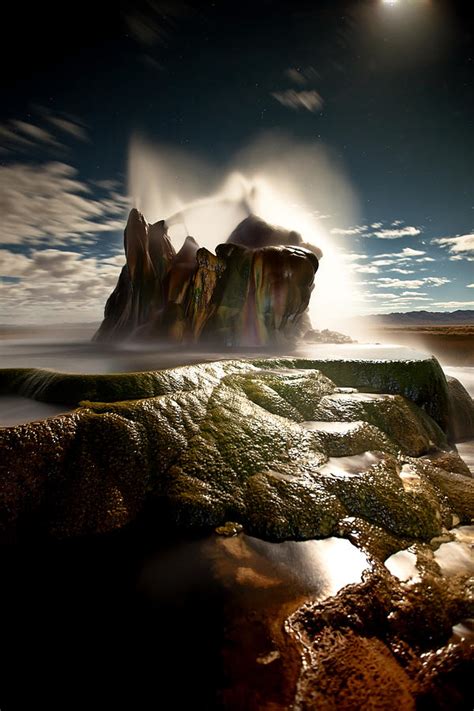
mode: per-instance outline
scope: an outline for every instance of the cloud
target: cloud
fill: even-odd
[[[463,258],[463,255],[469,256],[469,254],[474,254],[474,233],[454,237],[435,239],[431,243],[440,245],[442,248],[447,247],[449,252],[455,255],[456,259]]]
[[[397,263],[397,260],[393,259],[377,259],[372,262],[374,265],[383,267],[384,266],[390,266]]]
[[[470,256],[468,256],[465,254],[461,255],[453,255],[449,257],[449,261],[466,261],[470,262],[474,261],[474,255]]]
[[[365,225],[359,226],[347,228],[346,229],[342,228],[332,228],[330,231],[332,234],[350,236],[351,235],[356,235],[361,234],[367,230],[367,226]]]
[[[421,258],[417,258],[415,261],[420,263],[425,262],[433,262],[437,261],[433,258],[431,257],[423,257]]]
[[[31,165],[16,163],[0,167],[0,242],[7,244],[31,244],[43,241],[55,244],[69,244],[76,238],[123,229],[127,201],[116,194],[109,194],[102,200],[93,199],[88,185],[78,180],[76,170],[71,166],[58,161]]]
[[[425,251],[417,250],[407,247],[409,248],[405,248],[395,256],[404,257],[413,257],[423,255],[426,253]]]
[[[474,288],[474,283],[466,285],[467,288]]]
[[[30,157],[32,151],[48,152],[55,155],[62,154],[69,149],[49,130],[51,126],[65,134],[81,141],[88,141],[89,139],[85,129],[78,120],[53,113],[49,109],[39,105],[31,106],[42,122],[48,121],[48,128],[24,120],[12,119],[7,123],[0,125],[0,151],[8,153],[18,152],[23,153],[28,152]]]
[[[68,134],[81,141],[86,142],[90,140],[84,128],[80,125],[64,118],[52,115],[48,115],[48,119],[51,123],[62,131]]]
[[[181,0],[148,0],[139,10],[135,3],[128,3],[128,7],[124,13],[124,18],[131,36],[139,43],[148,47],[155,45],[167,45],[170,39],[178,27],[178,20],[192,13],[192,6]]]
[[[304,85],[311,81],[320,80],[320,74],[314,67],[310,66],[304,68],[296,67],[285,70],[284,74],[286,78],[295,83],[300,85]]]
[[[425,292],[415,292],[405,291],[407,292],[402,292],[401,296],[404,297],[418,297],[425,296],[429,295]]]
[[[2,144],[2,148],[6,148],[10,149],[17,146],[24,147],[34,147],[34,142],[26,138],[22,135],[18,133],[10,127],[6,125],[0,125],[0,140]],[[6,146],[4,142],[6,142]]]
[[[393,268],[388,271],[403,274],[414,274],[415,272],[415,270],[406,269],[400,268]]]
[[[111,179],[105,179],[103,180],[99,180],[93,181],[93,184],[103,190],[110,191],[114,191],[119,189],[121,185],[119,180]]]
[[[18,120],[15,120],[11,122],[15,128],[32,140],[37,142],[37,141],[57,147],[61,147],[61,144],[46,130],[33,124]]]
[[[416,250],[411,248],[404,248],[401,252],[393,253],[387,253],[375,255],[379,261],[374,263],[379,263],[380,266],[387,266],[399,262],[404,262],[408,261],[413,257],[415,257],[426,254],[426,252],[420,250]],[[380,261],[384,259],[389,259],[383,265]]]
[[[368,255],[353,253],[342,253],[342,257],[345,261],[350,262],[358,261],[364,259],[368,259]]]
[[[379,271],[378,267],[373,265],[354,265],[352,268],[354,272],[365,274],[363,273],[378,273]]]
[[[382,239],[396,239],[409,236],[416,236],[421,234],[421,229],[411,226],[406,226],[393,229],[390,228],[378,230],[371,233],[367,233],[366,237],[367,236],[376,237]]]
[[[369,226],[373,229],[378,229],[382,227],[383,225],[383,223],[381,222],[377,222],[370,225],[372,226]]]
[[[413,296],[400,298],[398,303],[403,304],[408,304],[413,301],[433,301],[433,299],[429,297],[422,296],[418,296],[418,295],[415,296],[411,295]]]
[[[291,89],[279,92],[272,92],[271,94],[279,103],[288,108],[296,110],[303,108],[313,112],[319,111],[324,106],[324,100],[316,90],[303,90],[299,91]]]
[[[405,280],[394,278],[382,277],[371,283],[379,288],[413,289],[417,289],[424,285],[430,287],[438,287],[450,282],[449,278],[443,277],[425,277],[421,279],[413,280]]]
[[[446,308],[464,309],[474,307],[474,301],[451,301],[447,302],[437,302],[433,304],[434,306]]]
[[[0,277],[15,278],[16,282],[8,284],[8,300],[2,310],[2,317],[7,320],[49,322],[59,319],[74,321],[100,318],[106,300],[117,280],[124,257],[120,261],[115,257],[99,260],[94,257],[85,257],[78,252],[53,249],[35,250],[28,255],[16,253],[6,249],[0,249]]]

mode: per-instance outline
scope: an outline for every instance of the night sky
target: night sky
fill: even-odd
[[[131,136],[189,153],[217,171],[261,135],[285,136],[284,140],[322,152],[352,194],[351,206],[325,203],[331,188],[306,192],[306,207],[319,216],[319,225],[359,281],[357,313],[421,310],[435,311],[474,308],[474,85],[474,38],[468,3],[437,0],[370,0],[307,2],[178,2],[151,0],[141,3],[117,3],[109,10],[88,2],[61,7],[18,4],[3,10],[1,58],[3,80],[0,131],[0,276],[2,280],[2,323],[98,320],[122,264],[122,233],[128,210],[127,158]],[[179,184],[180,174],[169,179]]]

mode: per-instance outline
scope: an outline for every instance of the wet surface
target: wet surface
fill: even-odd
[[[322,421],[306,421],[301,423],[301,426],[308,430],[333,433],[343,434],[355,432],[362,426],[366,424],[362,421],[345,422],[337,421],[332,422]]]
[[[131,527],[114,535],[29,546],[4,546],[0,551],[3,578],[1,616],[3,650],[8,650],[3,663],[4,680],[0,692],[1,711],[34,708],[62,709],[106,708],[153,709],[152,699],[159,700],[162,708],[260,708],[260,697],[276,708],[287,708],[299,670],[299,659],[283,633],[283,619],[306,599],[323,600],[346,584],[359,581],[369,562],[349,541],[335,538],[317,541],[270,543],[243,535],[228,538],[212,535],[202,539],[159,543],[150,533]],[[64,698],[63,688],[70,689]]]
[[[385,561],[385,565],[392,575],[396,577],[401,581],[408,581],[417,582],[421,579],[419,573],[417,566],[416,568],[417,558],[415,553],[409,550],[402,550],[404,551],[399,551],[391,556]]]
[[[371,467],[383,460],[383,455],[379,452],[372,452],[368,451],[358,455],[339,457],[332,457],[323,465],[317,468],[321,474],[328,476],[329,475],[339,478],[346,478],[347,476],[356,475],[366,471]]]
[[[441,543],[434,552],[433,557],[439,568],[441,574],[446,577],[457,575],[474,575],[474,526],[460,526],[450,530],[446,536],[453,539]],[[385,562],[386,568],[401,581],[417,582],[421,579],[420,570],[417,564],[417,556],[414,549],[411,548],[399,551],[388,558]]]

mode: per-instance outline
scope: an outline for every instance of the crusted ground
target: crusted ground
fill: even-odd
[[[72,413],[1,430],[3,527],[8,529],[31,518],[49,532],[59,536],[102,532],[122,526],[136,517],[147,501],[158,502],[167,525],[194,530],[208,529],[234,520],[248,533],[272,540],[301,539],[337,535],[346,530],[350,516],[401,540],[429,540],[456,518],[468,523],[472,504],[472,480],[463,470],[455,451],[445,462],[439,456],[450,451],[445,432],[426,411],[401,394],[364,394],[341,389],[308,361],[230,361],[142,374],[119,374],[110,378],[117,394],[129,392],[135,378],[138,390],[151,388],[156,397],[103,403],[84,400]],[[37,393],[60,391],[61,374],[8,371],[17,388],[19,378]],[[82,394],[89,394],[91,389],[111,386],[107,376],[65,376],[63,388],[82,386]],[[381,369],[375,364],[375,381],[379,383]]]

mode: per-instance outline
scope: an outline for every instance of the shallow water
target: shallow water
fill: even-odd
[[[31,367],[46,368],[71,373],[98,373],[133,372],[167,368],[222,359],[288,356],[322,359],[342,358],[372,359],[424,359],[425,354],[402,347],[379,344],[313,344],[300,347],[295,350],[283,350],[276,352],[259,349],[244,349],[237,351],[216,351],[186,347],[178,348],[147,346],[134,343],[111,344],[107,345],[95,343],[85,338],[64,340],[37,338],[4,338],[0,340],[0,368]],[[0,426],[8,426],[43,418],[65,411],[65,407],[52,409],[22,397],[0,397]],[[377,395],[360,394],[355,396],[362,400],[377,399]],[[336,397],[349,397],[344,392]]]
[[[12,426],[33,421],[45,419],[49,417],[69,411],[67,407],[63,405],[58,405],[36,401],[20,396],[0,395],[0,427]]]
[[[317,358],[398,359],[422,359],[427,355],[404,347],[375,344],[314,344],[301,346],[295,349],[282,349],[278,350],[258,349],[217,350],[189,347],[173,348],[124,342],[118,345],[110,344],[99,344],[86,340],[73,341],[20,339],[2,339],[0,343],[0,367],[36,367],[49,368],[66,372],[100,373],[123,372],[132,372],[173,367],[193,363],[223,359],[286,356]]]
[[[434,551],[434,560],[438,565],[442,575],[448,577],[456,575],[474,575],[474,526],[465,525],[454,528],[448,532],[454,539],[443,543]],[[386,568],[401,581],[414,583],[420,580],[420,571],[417,565],[417,556],[412,548],[396,552],[385,561]]]
[[[2,709],[46,708],[52,709],[126,708],[130,709],[155,708],[154,698],[160,708],[258,708],[251,695],[261,693],[269,701],[284,702],[292,660],[282,628],[283,620],[305,599],[321,600],[336,593],[345,584],[360,581],[362,572],[369,567],[366,557],[348,541],[334,538],[318,541],[271,543],[243,535],[228,538],[212,535],[198,540],[166,541],[147,530],[131,526],[113,535],[30,546],[5,546],[0,552],[3,579],[0,612],[3,646],[9,651],[4,663],[0,703]]]

